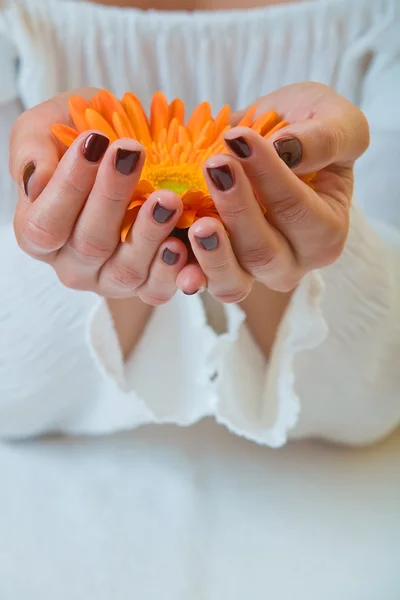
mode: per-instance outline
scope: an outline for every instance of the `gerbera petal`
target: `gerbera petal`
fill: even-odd
[[[101,115],[91,108],[87,108],[85,112],[86,121],[89,129],[96,129],[101,131],[113,142],[118,138],[114,130]]]
[[[211,105],[207,102],[201,102],[195,109],[190,117],[186,127],[190,135],[193,142],[194,143],[207,121],[211,120]]]
[[[197,190],[189,190],[182,195],[181,199],[184,206],[188,208],[193,208],[200,207],[205,196],[204,192]]]
[[[134,200],[128,205],[127,210],[128,211],[130,211],[134,209],[143,205],[145,201],[145,199],[141,198],[142,199],[138,199]]]
[[[139,100],[133,93],[129,92],[124,95],[122,100],[122,104],[128,116],[136,135],[136,139],[146,146],[151,146],[152,140],[150,133],[149,125],[147,117]]]
[[[184,124],[185,112],[185,107],[184,102],[179,98],[175,98],[172,102],[169,107],[169,122],[170,124],[175,117],[177,119],[179,124],[182,125]]]
[[[119,138],[131,138],[136,139],[135,133],[131,124],[127,116],[122,114],[114,113],[112,117],[112,124]]]
[[[247,111],[237,125],[237,126],[250,127],[253,122],[253,118],[257,108],[256,104]]]
[[[168,128],[167,139],[166,144],[167,142],[168,149],[171,149],[178,142],[179,122],[178,118],[174,117],[171,121]]]
[[[139,181],[136,187],[134,192],[134,196],[142,196],[146,194],[150,194],[155,191],[154,187],[151,183],[144,179]]]
[[[251,127],[255,131],[257,131],[260,135],[264,136],[267,132],[273,129],[277,124],[281,122],[281,119],[279,115],[276,111],[271,110],[266,113],[262,115],[255,121]]]
[[[277,131],[289,125],[289,122],[285,121],[281,121],[274,127],[264,135],[264,139],[267,139]]]
[[[121,103],[110,91],[106,90],[102,90],[93,98],[92,102],[94,101],[95,110],[103,116],[111,127],[113,123],[113,117],[114,113],[122,115],[126,114],[124,109]]]
[[[75,140],[79,135],[77,131],[68,126],[61,124],[56,124],[51,127],[52,132],[56,137],[56,138],[68,147],[70,147]]]
[[[153,97],[151,104],[151,117],[150,121],[151,125],[151,131],[152,137],[154,141],[158,141],[162,131],[168,127],[169,119],[169,108],[167,100],[165,96],[162,92],[156,92]]]
[[[88,108],[91,108],[91,104],[85,99],[81,97],[77,96],[72,96],[69,101],[69,112],[72,120],[78,132],[81,133],[88,129],[85,113]]]
[[[195,220],[196,214],[196,210],[192,209],[186,209],[188,210],[184,210],[181,216],[176,225],[177,228],[184,229],[191,227]]]

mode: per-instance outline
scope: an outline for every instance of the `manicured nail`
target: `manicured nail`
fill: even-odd
[[[232,171],[229,165],[224,165],[217,167],[208,167],[207,171],[211,179],[216,187],[219,191],[227,191],[232,188],[234,184],[234,180]]]
[[[244,159],[251,157],[251,149],[249,145],[243,137],[240,137],[232,139],[225,139],[225,141],[230,150],[240,158]]]
[[[203,249],[208,251],[215,250],[218,246],[218,236],[216,233],[204,238],[198,237],[196,235],[196,239],[198,243]]]
[[[165,248],[162,255],[162,259],[167,265],[172,266],[176,264],[179,259],[179,254],[173,252],[167,248]]]
[[[176,212],[176,210],[167,209],[162,206],[160,205],[162,204],[157,203],[154,208],[153,211],[153,217],[156,222],[160,224],[164,224],[169,221]]]
[[[136,167],[139,161],[140,157],[140,151],[135,151],[119,148],[116,153],[115,164],[116,170],[120,173],[124,175],[128,175],[132,174]]]
[[[23,175],[23,184],[25,193],[28,197],[28,185],[30,180],[36,169],[36,164],[32,161],[26,165]]]
[[[86,139],[83,148],[83,155],[89,162],[96,163],[102,158],[108,147],[110,142],[109,138],[103,135],[95,133],[91,133]]]
[[[196,295],[199,291],[198,289],[193,292],[183,292],[185,295],[190,296]]]
[[[274,144],[275,149],[280,157],[285,163],[289,168],[293,168],[298,165],[301,161],[302,157],[302,146],[300,142],[297,138],[291,137],[286,137],[275,141]]]

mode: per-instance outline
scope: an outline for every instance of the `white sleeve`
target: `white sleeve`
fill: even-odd
[[[223,366],[225,376],[220,383],[220,401],[216,411],[218,419],[236,433],[263,444],[280,447],[289,438],[316,437],[353,445],[371,443],[389,434],[400,423],[400,81],[400,21],[396,20],[383,32],[374,48],[376,55],[364,79],[364,91],[362,105],[371,125],[371,147],[356,167],[356,196],[360,202],[353,201],[349,239],[342,257],[331,267],[308,274],[297,289],[279,329],[268,367],[263,365],[244,322],[235,333],[236,342],[225,356]]]

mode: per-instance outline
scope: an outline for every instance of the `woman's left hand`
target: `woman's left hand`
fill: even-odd
[[[248,128],[234,127],[225,134],[226,145],[231,154],[214,156],[205,163],[205,174],[215,203],[229,236],[221,223],[212,218],[199,219],[189,230],[189,237],[198,265],[186,265],[178,276],[177,285],[187,293],[195,293],[197,281],[203,280],[200,270],[206,275],[208,292],[221,302],[236,303],[245,299],[256,280],[274,291],[291,292],[308,271],[331,264],[340,256],[346,242],[349,226],[349,212],[353,189],[353,164],[367,148],[369,141],[369,128],[365,117],[358,108],[326,86],[314,83],[302,83],[283,88],[257,101],[259,114],[274,108],[290,124],[266,140]],[[312,188],[296,176],[318,171]],[[264,216],[255,197],[267,209]]]

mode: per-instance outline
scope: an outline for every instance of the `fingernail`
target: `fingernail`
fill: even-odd
[[[195,236],[198,243],[202,248],[208,251],[215,250],[218,246],[218,235],[215,233],[210,236],[203,238]]]
[[[132,174],[136,167],[139,161],[140,157],[140,151],[135,151],[119,148],[116,153],[115,164],[116,170],[120,173],[124,175],[128,175]]]
[[[28,197],[28,185],[30,180],[36,169],[36,164],[32,161],[26,165],[26,166],[24,170],[23,177],[23,184],[25,193]]]
[[[165,248],[162,255],[162,259],[167,265],[172,266],[176,264],[179,258],[179,254],[173,252],[167,248]]]
[[[164,224],[170,220],[174,214],[175,214],[176,210],[167,209],[162,206],[160,205],[162,204],[157,203],[154,208],[153,211],[153,217],[156,222],[160,224]]]
[[[108,147],[110,142],[109,138],[103,135],[95,133],[91,133],[86,139],[83,148],[83,155],[89,162],[96,163],[102,158]]]
[[[230,150],[240,158],[244,159],[251,157],[251,149],[249,145],[243,137],[240,137],[232,139],[225,139],[225,141]]]
[[[185,295],[190,296],[196,295],[199,291],[199,289],[198,289],[193,292],[183,292]]]
[[[275,141],[274,146],[279,156],[285,163],[289,168],[293,168],[298,165],[301,161],[302,157],[302,146],[300,142],[297,138],[291,137],[286,137]]]
[[[232,188],[234,184],[234,180],[232,171],[229,165],[225,165],[217,167],[212,168],[212,167],[207,168],[207,171],[211,179],[216,187],[219,191],[227,191]]]

